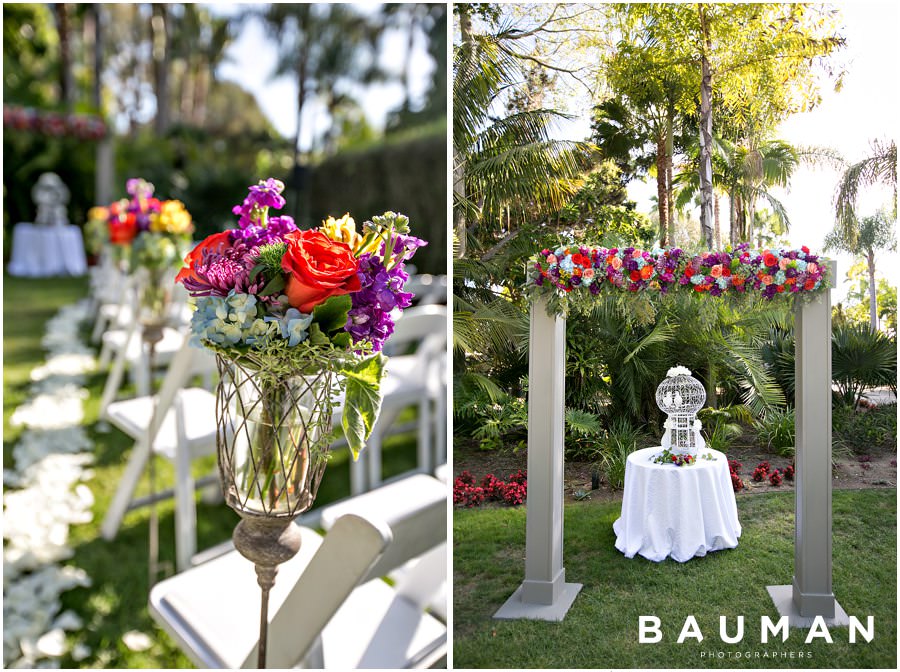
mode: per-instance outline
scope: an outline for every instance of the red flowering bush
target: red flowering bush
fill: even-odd
[[[509,476],[508,481],[519,484],[523,485],[527,485],[527,475],[525,471],[520,469],[516,473]]]
[[[785,480],[792,481],[794,480],[795,470],[793,465],[789,465],[782,471]]]
[[[491,473],[486,475],[481,482],[481,486],[484,491],[485,497],[488,500],[502,500],[504,497],[504,493],[503,488],[504,482],[497,478]]]
[[[466,507],[476,507],[487,501],[501,501],[510,506],[522,505],[527,497],[527,479],[525,471],[519,470],[516,474],[511,474],[508,481],[502,481],[490,473],[483,477],[480,487],[475,485],[476,481],[474,476],[468,471],[463,471],[454,479],[453,500],[455,506]]]
[[[783,478],[781,472],[777,469],[769,475],[769,482],[774,486],[780,486],[782,482]]]
[[[508,482],[502,485],[503,493],[503,501],[510,506],[515,506],[522,505],[525,501],[527,492],[525,484],[514,482]]]
[[[739,462],[735,460],[728,460],[729,471],[735,474],[740,474],[741,469],[743,465]]]
[[[744,488],[744,484],[739,475],[735,471],[731,471],[730,474],[734,493]]]

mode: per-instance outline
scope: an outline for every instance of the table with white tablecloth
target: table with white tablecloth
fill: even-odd
[[[661,446],[634,451],[627,459],[621,517],[612,525],[616,536],[616,548],[630,558],[639,555],[657,563],[668,557],[680,562],[714,551],[736,547],[741,533],[735,498],[726,456],[719,451],[704,449],[693,465],[656,464],[652,459],[663,451]],[[702,455],[711,455],[713,460],[703,459]]]
[[[24,222],[16,224],[13,230],[11,254],[7,269],[10,275],[30,277],[65,276],[80,276],[86,273],[87,265],[81,228],[73,225],[60,225],[40,226],[30,223]]]

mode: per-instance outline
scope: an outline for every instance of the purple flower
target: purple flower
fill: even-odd
[[[287,215],[268,218],[267,226],[251,223],[238,229],[232,230],[232,239],[243,241],[249,248],[283,241],[286,234],[297,229],[293,219]]]
[[[418,248],[427,245],[427,242],[411,235],[396,233],[394,236],[394,243],[392,253],[395,260],[399,263],[410,259],[415,253]],[[384,244],[382,244],[382,252],[384,252]]]
[[[254,294],[262,288],[262,282],[250,283],[249,274],[255,263],[257,252],[256,247],[248,247],[243,241],[233,241],[231,246],[218,252],[207,249],[203,250],[201,260],[196,266],[192,275],[183,281],[184,286],[192,296],[215,296],[226,297],[232,289],[239,293]]]
[[[387,271],[380,257],[370,254],[363,254],[359,260],[358,275],[361,286],[360,291],[351,294],[352,306],[344,329],[352,336],[354,343],[368,341],[372,343],[374,352],[380,351],[385,340],[393,333],[394,323],[391,310],[409,307],[414,294],[402,291],[408,276],[402,263]]]

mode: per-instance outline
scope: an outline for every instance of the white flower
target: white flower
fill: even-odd
[[[673,377],[679,375],[691,376],[691,371],[683,366],[678,366],[670,368],[667,372],[667,377]]]

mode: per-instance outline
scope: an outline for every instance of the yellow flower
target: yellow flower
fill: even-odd
[[[347,212],[344,216],[337,220],[330,216],[324,221],[321,227],[321,231],[332,240],[345,243],[350,247],[352,251],[356,254],[363,239],[356,231],[356,227],[354,219]]]
[[[163,232],[173,234],[180,234],[191,233],[193,229],[191,216],[180,201],[176,200],[171,200],[162,202],[160,213],[151,215],[150,227],[153,232]]]
[[[88,221],[106,221],[109,217],[109,212],[108,208],[101,206],[96,206],[91,208],[88,212],[87,217]]]

